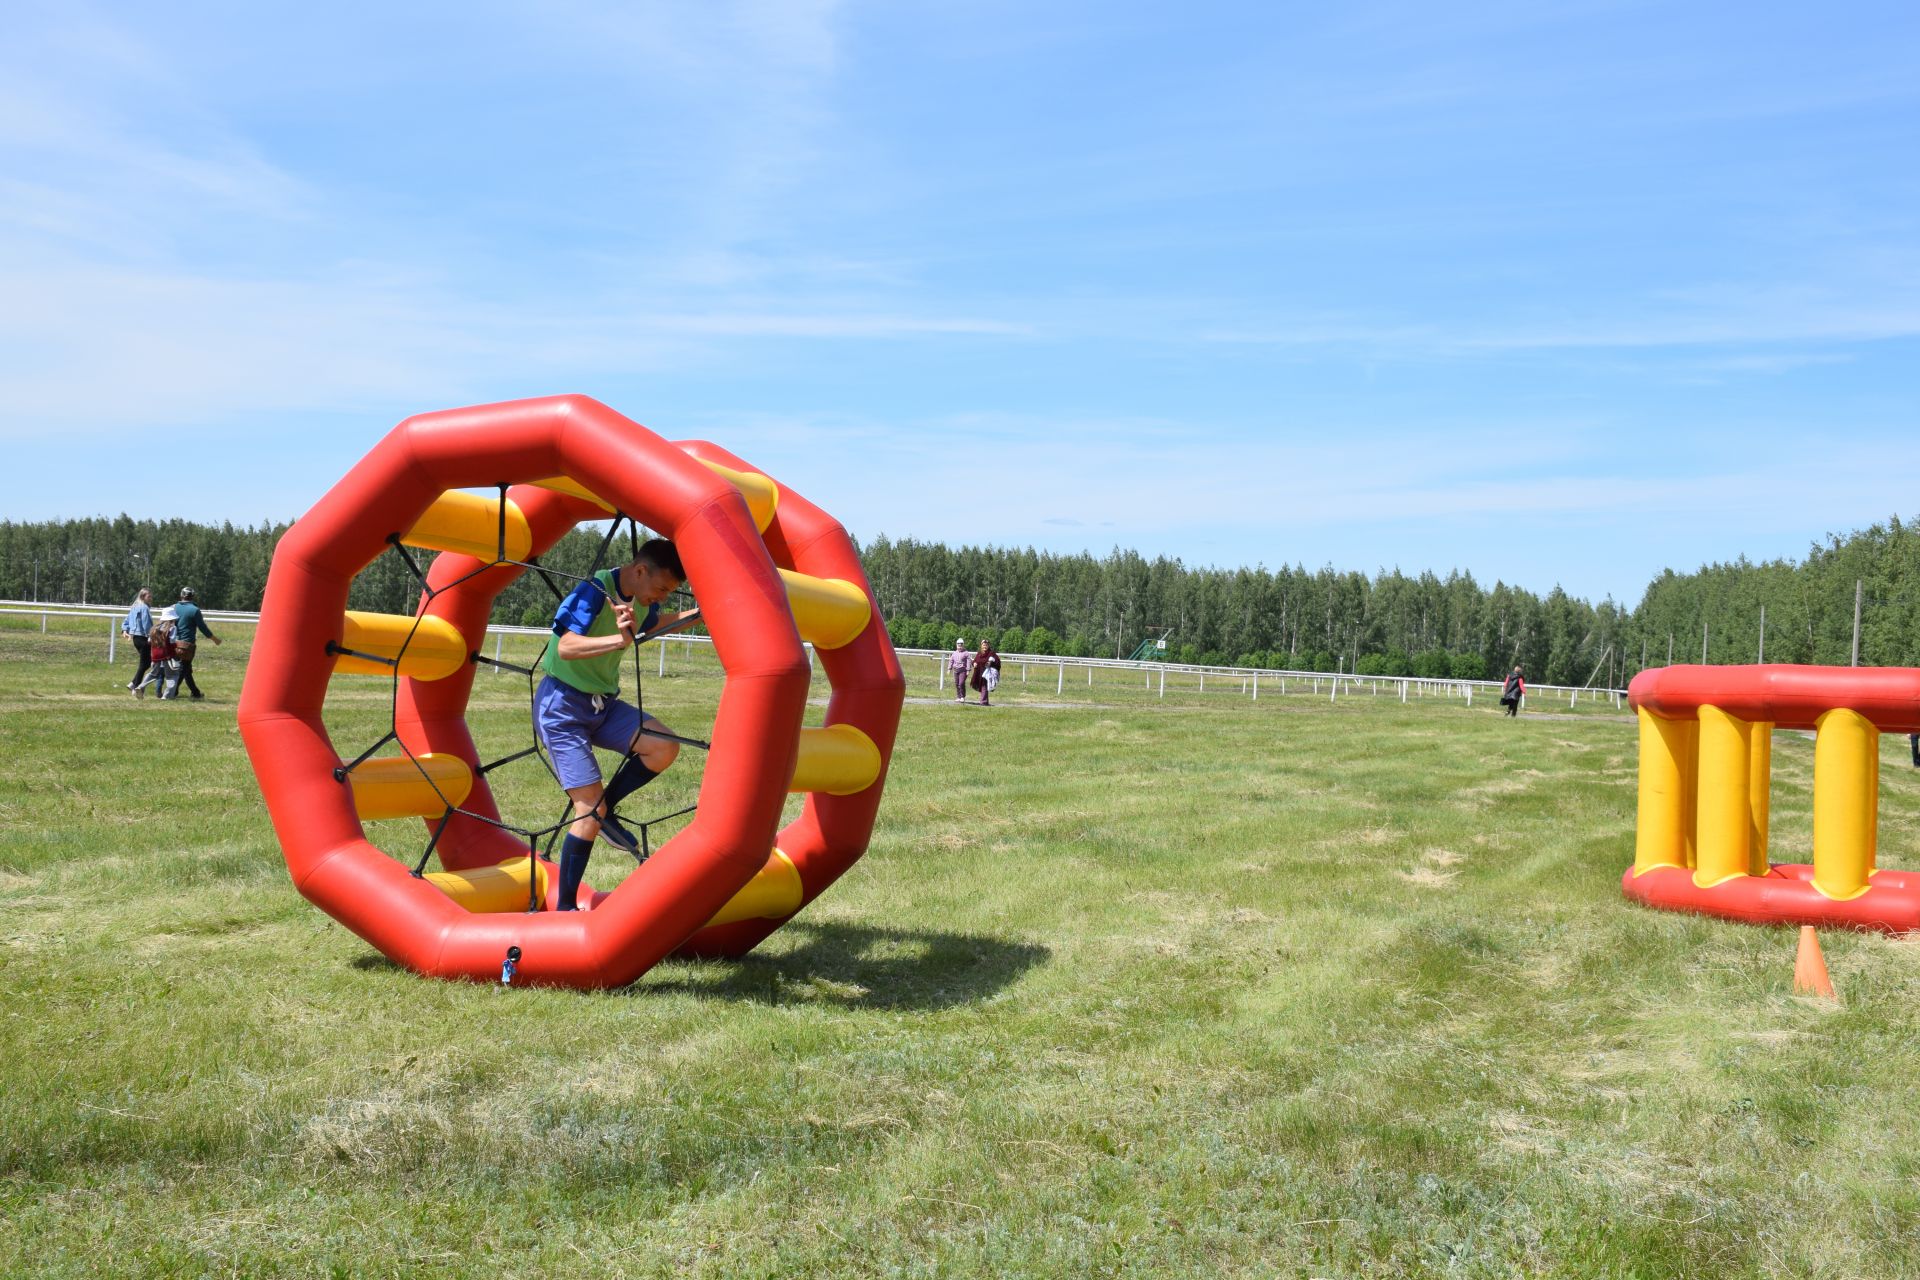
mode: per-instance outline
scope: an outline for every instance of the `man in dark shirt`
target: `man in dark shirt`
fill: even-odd
[[[192,587],[183,587],[179,594],[179,601],[174,607],[176,619],[175,641],[178,646],[177,660],[180,666],[180,681],[187,686],[191,700],[200,700],[204,696],[193,677],[193,658],[196,648],[196,630],[217,645],[222,643],[208,626],[201,611],[195,602],[196,594]]]

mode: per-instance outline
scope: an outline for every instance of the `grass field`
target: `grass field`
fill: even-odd
[[[98,625],[0,621],[0,1054],[0,1273],[9,1276],[1846,1276],[1920,1275],[1919,943],[1826,932],[1840,1006],[1790,995],[1794,935],[1647,912],[1623,902],[1617,880],[1631,856],[1635,765],[1632,723],[1602,706],[1506,720],[1484,702],[1201,692],[1011,673],[994,710],[937,702],[930,664],[918,667],[872,852],[822,901],[744,962],[663,964],[625,992],[592,995],[425,982],[395,968],[298,897],[288,879],[233,725],[246,637],[202,654],[203,704],[133,702]],[[1775,742],[1774,854],[1807,858],[1812,743],[1785,733]],[[646,704],[683,732],[703,733],[719,687],[711,670],[674,652],[664,681],[647,665]],[[1898,740],[1884,743],[1882,863],[1911,867],[1920,781]],[[501,755],[526,741],[525,682],[483,676],[471,720]],[[355,752],[385,728],[383,686],[340,680],[329,710],[337,744]],[[552,786],[532,763],[502,771],[502,803],[532,821],[556,810]],[[648,796],[661,812],[692,799],[700,763],[689,755]],[[379,823],[371,835],[397,857],[423,847],[419,823]],[[605,886],[620,860],[603,846],[590,879]]]

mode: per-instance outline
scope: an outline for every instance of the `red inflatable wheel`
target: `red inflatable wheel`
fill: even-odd
[[[303,895],[397,962],[425,975],[492,981],[513,952],[516,981],[583,987],[624,986],[668,954],[739,955],[756,945],[858,860],[870,838],[904,697],[904,680],[851,540],[831,517],[731,454],[703,442],[671,443],[589,398],[562,397],[424,414],[401,423],[282,537],[275,553],[239,710],[239,725],[294,882]],[[497,594],[580,520],[605,518],[614,509],[675,541],[725,675],[694,819],[588,912],[527,911],[541,895],[547,867],[500,817],[464,717],[489,615]],[[393,729],[401,754],[343,759],[321,720],[334,673],[382,674],[396,681]],[[391,545],[437,549],[415,617],[349,614],[352,578]],[[360,820],[413,813],[423,818],[444,873],[418,875],[369,843]],[[810,677],[809,642],[832,686],[824,728],[801,728]],[[801,817],[775,835],[788,791],[807,793]]]

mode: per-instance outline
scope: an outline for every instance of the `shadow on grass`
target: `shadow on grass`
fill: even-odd
[[[790,950],[769,954],[754,953],[737,960],[700,960],[680,962],[664,974],[658,970],[626,989],[635,996],[678,991],[709,998],[770,1003],[816,1003],[852,1009],[931,1010],[979,1001],[1003,989],[1051,955],[1047,947],[978,935],[797,922],[784,926],[768,943],[804,939]]]
[[[852,1009],[933,1010],[979,1001],[1003,989],[1052,954],[1043,946],[969,934],[938,933],[837,924],[791,923],[768,941],[773,946],[794,938],[805,939],[796,948],[773,954],[754,953],[737,960],[670,960],[617,993],[638,996],[683,993],[702,997],[772,1004],[822,1004]],[[381,954],[367,954],[349,962],[361,972],[405,972],[404,968]]]

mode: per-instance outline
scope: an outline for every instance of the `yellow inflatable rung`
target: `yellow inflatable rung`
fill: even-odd
[[[730,482],[741,493],[747,504],[757,530],[764,534],[773,521],[778,505],[778,486],[772,479],[760,473],[745,473],[705,459],[696,459],[713,472]]]
[[[528,883],[530,863],[538,880],[536,894],[544,902],[547,890],[546,866],[523,856],[492,866],[456,871],[431,872],[422,876],[458,904],[473,913],[502,913],[527,910],[530,897]]]
[[[454,674],[468,662],[472,651],[461,633],[446,619],[431,616],[420,619],[417,631],[412,616],[347,611],[341,648],[377,658],[398,659],[398,675],[432,681]],[[396,671],[395,665],[340,652],[333,657],[335,673],[392,676]]]
[[[460,806],[472,788],[473,774],[466,762],[455,755],[427,753],[410,760],[404,756],[372,759],[362,762],[347,775],[357,813],[363,821],[407,817],[439,817],[449,805]]]
[[[582,485],[568,477],[561,476],[530,482],[535,487],[542,488],[580,498],[593,504],[608,512],[614,512],[616,508],[588,490]]]
[[[501,555],[500,496],[482,496],[455,490],[444,492],[401,538],[402,543],[409,546],[468,555],[484,561],[493,561]],[[510,499],[506,501],[504,549],[506,559],[525,561],[531,549],[531,533],[524,515]]]
[[[782,851],[775,848],[762,869],[707,922],[707,927],[751,919],[781,919],[797,911],[802,902],[803,886],[796,867]]]
[[[881,769],[880,751],[868,736],[852,725],[842,724],[818,729],[800,729],[799,750],[794,776],[788,788],[789,792],[819,792],[835,795],[853,794],[872,785]]]
[[[818,578],[785,569],[779,569],[801,638],[821,649],[837,649],[857,638],[865,629],[871,617],[871,605],[864,591],[846,580]]]

